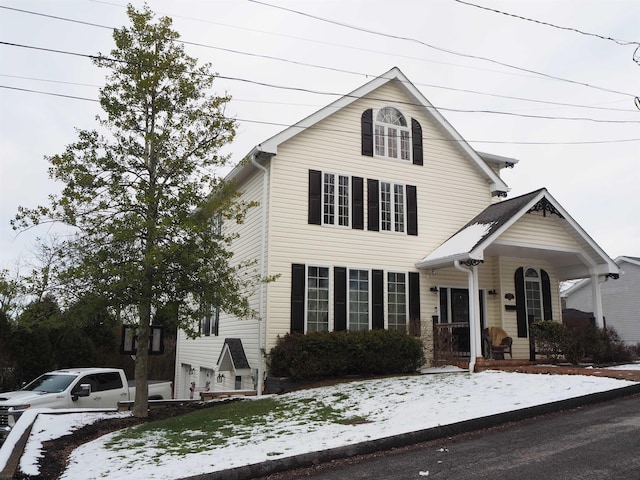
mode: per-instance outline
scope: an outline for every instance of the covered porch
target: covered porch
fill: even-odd
[[[521,361],[535,361],[535,349],[531,342],[530,327],[535,321],[546,320],[561,321],[560,282],[573,279],[592,278],[595,317],[598,326],[602,326],[602,309],[600,284],[609,278],[618,278],[618,268],[614,261],[594,242],[545,189],[493,204],[476,216],[456,233],[416,264],[428,286],[429,303],[432,307],[434,361],[447,357],[469,361],[469,369],[474,370],[476,362],[488,355],[482,341],[483,328],[500,327],[513,339],[513,360]]]

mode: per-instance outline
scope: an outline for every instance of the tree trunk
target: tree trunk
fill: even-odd
[[[139,309],[140,321],[138,328],[138,339],[136,355],[135,378],[136,393],[133,412],[133,416],[140,418],[146,418],[148,415],[148,355],[150,328],[151,310],[151,304],[149,296],[141,302]]]

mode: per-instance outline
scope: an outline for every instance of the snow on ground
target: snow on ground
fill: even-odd
[[[131,477],[154,479],[174,479],[347,445],[447,424],[626,386],[634,382],[601,377],[570,375],[546,375],[486,371],[478,374],[449,373],[368,380],[294,392],[274,397],[277,401],[297,406],[289,415],[282,415],[239,427],[235,436],[218,445],[213,444],[203,452],[172,453],[161,449],[162,434],[149,435],[134,445],[121,444],[115,449],[106,447],[116,434],[110,434],[79,447],[72,454],[63,479],[127,479]],[[322,406],[327,404],[346,415],[366,418],[366,423],[345,424],[314,420],[311,414],[300,410],[300,405]],[[36,468],[41,442],[55,435],[40,427],[34,429],[29,443],[33,443],[23,457],[21,464],[23,471],[31,472]],[[65,415],[44,419],[44,425],[63,424],[69,429],[76,421],[84,422],[87,418],[71,419]],[[186,446],[197,436],[197,432],[184,432]]]
[[[40,413],[33,424],[30,440],[27,443],[21,461],[20,467],[23,473],[30,475],[36,476],[40,473],[37,466],[38,459],[42,457],[42,446],[44,442],[58,438],[68,434],[84,426],[106,418],[116,418],[130,415],[130,412],[84,412],[80,413],[70,413],[66,414],[54,413]]]
[[[635,362],[631,364],[613,366],[607,368],[614,370],[640,370],[640,362]]]

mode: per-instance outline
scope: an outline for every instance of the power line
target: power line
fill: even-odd
[[[568,79],[509,64],[485,57],[458,52],[433,45],[414,38],[385,33],[369,29],[332,20],[300,11],[272,4],[257,0],[247,0],[250,2],[285,11],[323,22],[362,32],[387,38],[406,41],[419,44],[423,46],[443,52],[472,59],[481,60],[513,69],[537,75],[551,79],[579,85],[604,91],[632,97],[636,95],[586,83]]]
[[[542,116],[487,110],[468,110],[434,106],[437,110],[464,113],[480,113],[515,116],[528,118],[552,120],[587,121],[599,123],[615,123],[619,124],[632,123],[640,123],[640,121],[634,120],[612,120],[598,119],[583,117],[564,117]],[[241,82],[273,88],[327,96],[360,98],[349,94],[344,94],[315,90],[299,87],[293,87],[273,84],[265,82],[261,82],[244,78],[209,74],[203,74],[197,73],[201,76]],[[102,61],[124,63],[134,63],[113,58],[46,48],[0,41],[0,45],[5,45],[67,55],[78,56]],[[412,106],[420,107],[423,105],[410,102],[395,101],[395,103]],[[152,65],[142,65],[148,68],[158,68]],[[383,98],[372,98],[372,100],[387,100]],[[170,69],[169,66],[164,69]]]
[[[459,3],[488,11],[515,18],[566,31],[570,31],[576,33],[597,38],[604,40],[611,41],[621,46],[635,45],[636,47],[632,55],[632,60],[640,66],[640,42],[619,40],[614,38],[583,31],[572,27],[566,27],[526,17],[483,6],[460,0],[453,0]],[[635,99],[640,99],[636,95]]]
[[[3,85],[0,85],[0,88],[25,92],[34,93],[51,96],[72,99],[87,101],[99,103],[99,100],[90,98],[75,96],[56,93],[40,91],[37,90],[21,88]]]
[[[366,77],[374,77],[375,75],[327,66],[296,61],[280,57],[257,54],[252,52],[248,52],[178,39],[177,41],[183,44],[222,51],[242,55],[271,60],[280,61],[292,64],[322,69]],[[552,105],[615,111],[634,111],[626,109],[618,109],[594,106],[555,102],[511,96],[465,89],[461,89],[433,84],[417,83],[415,85],[481,95],[522,101],[539,103]],[[57,16],[50,15],[26,10],[2,6],[0,5],[1,8],[39,16],[111,30],[115,30],[114,27]],[[96,0],[91,0],[97,3],[120,6],[116,4],[108,2],[99,2]],[[192,20],[199,20],[188,17],[180,17]],[[456,64],[447,64],[450,65],[464,67]],[[344,46],[339,44],[329,44],[331,45]],[[373,52],[380,53],[373,50],[366,50]],[[298,36],[293,38],[301,39]],[[229,26],[225,24],[218,25]]]
[[[201,19],[165,13],[164,15],[200,22],[231,28],[297,40],[301,40],[309,42],[367,52],[391,56],[395,58],[403,58],[425,62],[452,66],[454,67],[485,71],[507,75],[519,75],[519,74],[477,67],[432,60],[396,53],[381,52],[376,50],[319,40],[272,32],[233,25]],[[87,22],[20,9],[13,8],[0,5],[0,8],[48,18],[113,30],[116,28],[103,25]],[[245,52],[236,52],[242,54],[288,62],[290,60],[277,57],[262,56],[258,54]],[[95,3],[99,3],[124,8],[125,6],[110,2],[95,0],[89,0]],[[190,44],[207,48],[225,50],[218,47],[195,43]],[[299,62],[295,62],[301,65],[315,67],[316,65]],[[334,69],[336,71],[347,73],[353,73],[346,70]],[[176,40],[182,43],[189,43],[182,40]],[[324,68],[321,65],[317,68]]]
[[[425,140],[430,141],[452,142],[456,143],[463,142],[469,143],[488,144],[532,145],[572,145],[595,144],[621,143],[636,142],[640,141],[640,138],[609,140],[599,140],[568,142],[530,142],[508,141],[476,140],[461,140],[431,137],[424,137]],[[235,118],[225,117],[226,119],[241,122],[289,128],[300,128],[300,130],[308,128],[313,128],[314,130],[341,134],[354,135],[359,135],[360,131],[353,131],[323,127],[319,127],[315,125],[311,127],[297,127],[293,125],[269,121],[263,121],[239,118]],[[99,100],[90,98],[74,96],[28,89],[0,85],[1,88],[58,97],[99,103]]]
[[[436,85],[420,83],[415,83],[415,85],[437,88],[489,96],[551,105],[593,109],[608,111],[631,112],[635,110],[594,106],[554,102],[502,95],[488,93],[464,89],[460,89]],[[3,77],[36,81],[61,84],[101,88],[101,85],[95,84],[90,84],[49,79],[5,74],[0,74],[0,77]],[[311,107],[321,108],[325,105],[319,104],[305,104],[293,102],[281,102],[240,98],[233,96],[233,102],[245,102],[271,104]]]
[[[535,19],[530,18],[488,7],[461,0],[454,0],[455,2],[492,12],[511,17],[558,29],[569,31],[587,36],[595,37],[604,40],[611,41],[621,46],[626,46],[633,45],[640,46],[640,42],[619,40],[614,38],[605,36],[598,34],[587,32],[571,27],[566,27]]]

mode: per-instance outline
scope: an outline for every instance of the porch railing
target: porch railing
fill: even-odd
[[[470,357],[470,350],[469,327],[468,322],[454,322],[450,323],[434,323],[434,356],[435,360],[446,360],[464,357]]]

